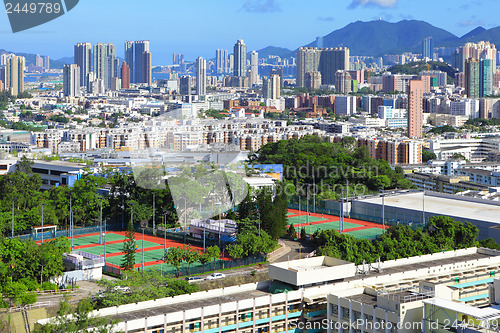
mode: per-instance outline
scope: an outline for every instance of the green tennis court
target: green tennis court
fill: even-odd
[[[123,246],[123,242],[119,242],[121,243],[110,244],[106,244],[106,253],[109,254],[113,253],[122,252]],[[99,245],[97,246],[84,248],[82,251],[98,255],[103,255],[104,253],[104,245]],[[145,248],[160,246],[161,244],[145,241],[144,244]],[[142,249],[142,240],[136,240],[136,244],[138,249]]]
[[[296,213],[294,213],[289,212],[288,211],[287,216],[293,215],[296,215]]]
[[[375,239],[375,238],[383,233],[383,230],[378,228],[368,228],[370,229],[355,230],[357,231],[348,232],[347,234],[351,235],[357,238],[364,239]]]
[[[98,244],[100,239],[100,235],[93,235],[89,236],[79,237],[73,238],[73,242],[74,246],[81,246],[93,244]],[[126,237],[117,234],[111,233],[106,233],[106,242],[121,240],[125,239]]]
[[[306,223],[306,221],[313,222],[323,221],[327,221],[328,219],[309,216],[308,221],[306,215],[301,215],[300,218],[301,225],[302,223]],[[298,224],[299,222],[299,216],[294,216],[296,217],[289,217],[288,219],[289,223]]]
[[[318,224],[308,225],[301,225],[301,227],[305,228],[307,234],[312,234],[318,230],[326,230],[333,229],[338,231],[340,226],[339,220],[334,222],[330,222]],[[357,224],[352,223],[344,222],[344,229],[347,229],[354,228],[362,226]]]

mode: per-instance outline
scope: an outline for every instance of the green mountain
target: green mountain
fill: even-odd
[[[386,54],[394,54],[406,51],[420,51],[422,40],[429,36],[433,36],[435,46],[440,46],[441,43],[450,42],[455,42],[460,39],[453,34],[445,30],[435,27],[428,23],[422,21],[412,20],[404,20],[396,23],[392,23],[380,20],[365,22],[359,21],[352,23],[323,37],[323,43],[324,47],[337,47],[342,46],[347,47],[351,50],[351,55],[359,55],[380,56]],[[314,41],[306,46],[316,46]]]
[[[35,64],[36,58],[36,54],[23,53],[17,52],[8,51],[1,49],[0,50],[0,54],[8,53],[12,53],[18,56],[21,56],[25,58],[26,66],[34,66]],[[49,57],[50,67],[52,69],[62,69],[64,64],[68,63],[67,62],[63,61],[60,61],[63,59],[55,60]]]
[[[280,57],[281,58],[295,57],[295,51],[293,51],[289,49],[280,47],[269,46],[264,48],[257,51],[259,55],[259,58],[268,58],[269,55],[275,55]],[[250,55],[250,52],[247,54]]]

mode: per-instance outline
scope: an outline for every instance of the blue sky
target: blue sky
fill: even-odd
[[[0,13],[0,49],[48,55],[55,59],[73,54],[73,45],[78,42],[112,42],[118,45],[118,56],[123,55],[123,41],[150,39],[154,65],[167,65],[172,63],[172,53],[184,53],[187,60],[193,60],[198,56],[213,58],[217,48],[231,49],[238,38],[243,38],[249,50],[258,49],[271,45],[294,49],[330,32],[357,20],[368,21],[381,18],[393,23],[407,18],[422,20],[460,36],[480,25],[488,29],[497,26],[498,0],[467,1],[463,0],[421,0],[179,0],[80,0],[79,4],[65,15],[41,26],[15,34],[11,33],[6,13]]]

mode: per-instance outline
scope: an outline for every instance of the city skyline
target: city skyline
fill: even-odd
[[[267,46],[285,47],[293,50],[331,32],[357,20],[370,21],[380,18],[392,22],[408,19],[422,20],[460,36],[480,25],[486,28],[495,26],[493,0],[475,2],[432,2],[428,0],[416,4],[406,0],[347,0],[337,1],[317,0],[305,6],[296,0],[247,0],[237,1],[219,0],[217,5],[196,1],[189,3],[167,3],[152,0],[149,4],[154,10],[140,9],[141,4],[129,2],[126,7],[118,5],[117,0],[111,0],[103,3],[90,0],[80,3],[76,9],[53,21],[25,32],[14,34],[10,31],[6,15],[0,28],[3,42],[0,48],[15,52],[37,53],[49,56],[53,59],[72,56],[72,46],[80,42],[101,43],[113,43],[118,46],[117,55],[123,57],[123,41],[128,40],[150,40],[153,57],[153,65],[170,65],[172,53],[183,53],[188,61],[193,61],[199,56],[209,59],[214,58],[216,49],[230,49],[237,39],[244,39],[249,51],[262,49]],[[443,16],[444,11],[454,20],[446,20]],[[274,31],[269,29],[270,25],[276,27]],[[208,30],[207,34],[199,33]],[[278,34],[283,29],[284,33]]]

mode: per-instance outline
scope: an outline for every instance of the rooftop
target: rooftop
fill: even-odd
[[[426,213],[438,215],[443,215],[461,218],[465,220],[477,220],[499,224],[498,216],[500,216],[500,205],[493,202],[489,202],[485,200],[473,200],[462,197],[458,197],[454,198],[443,195],[438,195],[426,193],[424,202],[422,192],[411,193],[388,196],[385,197],[385,207],[391,207],[410,210],[422,210],[424,204]],[[382,197],[373,197],[366,199],[362,199],[359,201],[382,205]]]
[[[167,305],[160,307],[156,307],[121,313],[118,315],[110,316],[111,319],[121,322],[130,321],[135,319],[152,317],[161,314],[196,309],[224,303],[239,301],[253,297],[258,297],[270,294],[263,291],[255,290],[245,292],[215,297],[193,300]]]

